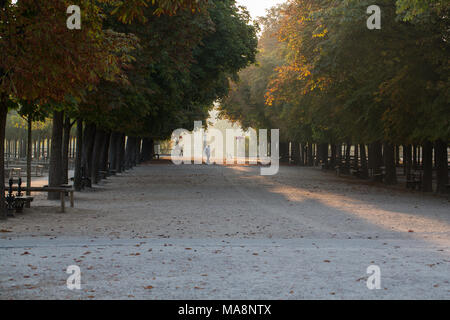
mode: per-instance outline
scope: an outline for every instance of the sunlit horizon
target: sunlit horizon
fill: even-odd
[[[266,10],[271,8],[272,7],[282,3],[286,2],[286,0],[237,0],[237,4],[240,5],[247,7],[247,8],[250,13],[252,18],[255,19],[261,16],[265,16],[266,12]]]

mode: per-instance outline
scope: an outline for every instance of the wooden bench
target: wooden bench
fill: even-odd
[[[21,188],[21,191],[28,192],[26,191],[33,192],[59,192],[60,194],[61,206],[61,212],[64,213],[65,211],[65,197],[66,193],[68,193],[70,197],[70,207],[74,208],[74,190],[72,186],[67,187],[61,186],[63,187],[47,187],[43,186],[45,187],[29,187],[31,188],[25,187]],[[12,191],[18,191],[18,187],[14,186],[13,188],[12,186]],[[9,187],[5,187],[5,191],[8,191]]]

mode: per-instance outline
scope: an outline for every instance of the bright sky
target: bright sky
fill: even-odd
[[[276,5],[287,1],[285,0],[237,0],[237,3],[240,5],[246,6],[250,13],[253,19],[259,16],[264,16],[265,14],[266,9],[268,9]]]

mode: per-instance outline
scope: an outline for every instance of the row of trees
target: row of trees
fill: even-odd
[[[423,190],[432,191],[433,157],[437,173],[438,192],[444,192],[448,183],[448,162],[447,147],[450,140],[450,111],[449,16],[450,6],[448,1],[382,0],[376,2],[381,8],[381,30],[370,30],[365,26],[369,15],[365,12],[374,1],[356,0],[341,1],[323,0],[290,0],[285,4],[271,9],[261,21],[264,28],[259,44],[258,64],[241,72],[239,81],[232,84],[233,91],[221,104],[222,114],[248,127],[263,128],[281,128],[281,152],[285,154],[289,151],[287,143],[292,141],[292,152],[298,161],[312,165],[316,156],[326,167],[350,166],[349,158],[355,158],[362,177],[368,177],[369,171],[378,177],[384,167],[384,183],[391,184],[397,183],[396,164],[401,155],[406,169],[406,174],[410,176],[414,157],[413,150],[421,149],[423,169]]]
[[[5,157],[12,159],[21,159],[26,158],[27,154],[28,124],[28,120],[21,115],[16,110],[11,110],[8,115],[5,132]],[[32,122],[32,155],[33,159],[46,159],[49,154],[49,146],[51,142],[51,135],[52,123],[51,119],[46,119],[43,121],[36,121]],[[70,148],[75,150],[75,131],[72,129]],[[73,158],[74,156],[72,149],[70,153]]]
[[[98,181],[98,172],[109,166],[120,172],[124,167],[151,158],[153,140],[168,138],[173,130],[180,127],[188,128],[193,126],[194,120],[205,120],[214,101],[228,94],[228,78],[235,78],[240,70],[254,62],[257,48],[256,26],[252,25],[247,11],[237,6],[234,0],[201,1],[197,0],[129,0],[125,1],[95,0],[78,1],[82,12],[82,30],[67,30],[64,14],[70,1],[52,0],[41,2],[21,0],[14,4],[9,1],[0,1],[0,139],[4,139],[6,115],[9,109],[16,108],[31,122],[50,116],[52,121],[49,186],[58,186],[67,181],[67,157],[71,128],[76,127],[77,150],[75,165],[75,188],[80,188],[83,174],[94,183]],[[3,163],[0,161],[0,179],[4,179]],[[0,155],[3,160],[4,149],[1,143]]]

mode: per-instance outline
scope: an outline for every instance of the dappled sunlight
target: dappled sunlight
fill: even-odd
[[[240,172],[252,172],[254,169],[250,167],[244,165],[240,165],[238,166],[234,166],[231,168],[235,171]]]
[[[435,233],[440,233],[448,235],[450,232],[450,223],[441,220],[433,217],[424,216],[432,212],[421,212],[420,206],[414,206],[411,212],[401,212],[384,209],[367,201],[359,200],[352,197],[322,190],[313,191],[308,189],[275,183],[275,186],[267,188],[269,192],[278,194],[290,201],[300,203],[309,200],[314,200],[326,206],[364,220],[388,231],[393,231],[403,233],[407,233],[419,237],[437,244],[448,244],[448,239],[430,239],[428,234]]]
[[[280,216],[297,217],[324,230],[328,230],[333,233],[334,226],[339,225],[358,234],[367,232],[366,228],[373,229],[369,226],[378,227],[380,232],[387,232],[389,238],[394,237],[392,232],[397,232],[401,238],[410,237],[422,240],[435,245],[449,247],[450,221],[445,214],[445,209],[438,199],[428,198],[413,203],[408,195],[394,191],[391,193],[381,192],[375,188],[371,188],[366,185],[348,185],[343,181],[330,181],[328,176],[318,175],[316,170],[304,170],[297,168],[282,167],[279,175],[267,177],[260,175],[258,169],[241,166],[236,166],[229,168],[239,186],[239,191],[247,197],[252,198],[256,192],[274,194],[278,197],[262,196],[267,202],[257,203],[262,211],[268,211],[280,201],[286,201],[285,209],[279,211]],[[323,177],[327,182],[321,181]]]

